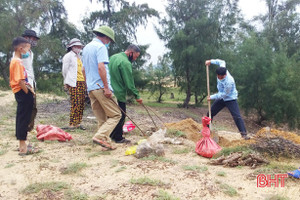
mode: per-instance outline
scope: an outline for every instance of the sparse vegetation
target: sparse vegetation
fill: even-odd
[[[176,154],[185,154],[191,152],[191,149],[189,148],[177,148],[173,150],[173,153]]]
[[[269,197],[264,200],[290,200],[290,199],[284,196],[276,195]]]
[[[168,137],[184,137],[185,139],[186,136],[184,132],[176,130],[168,129],[166,135]]]
[[[156,200],[180,200],[180,198],[176,197],[175,197],[172,195],[171,195],[167,192],[163,190],[159,190],[159,193],[155,199]]]
[[[88,158],[96,157],[102,155],[111,155],[111,152],[109,151],[97,151],[99,152],[95,152],[88,155]]]
[[[237,196],[238,194],[236,190],[237,189],[235,189],[231,186],[230,185],[219,182],[218,181],[219,186],[223,193],[229,196],[234,197],[232,196]]]
[[[123,166],[119,168],[115,171],[116,173],[126,170],[128,168],[125,166]]]
[[[159,180],[153,179],[151,179],[147,177],[141,177],[143,178],[133,179],[133,177],[130,181],[130,183],[134,184],[143,185],[158,186],[162,186],[166,185],[166,184]]]
[[[87,167],[87,164],[85,163],[73,163],[71,164],[65,168],[61,168],[61,173],[64,174],[74,174],[82,170],[82,169]]]
[[[83,194],[78,191],[71,190],[67,190],[64,194],[64,199],[67,200],[88,200],[89,198],[90,197],[86,194]]]
[[[193,171],[204,172],[208,170],[208,167],[206,166],[184,166],[182,167],[184,170]]]
[[[165,162],[173,164],[176,164],[177,162],[173,160],[165,158],[165,157],[158,156],[152,155],[151,155],[150,156],[142,158],[140,159],[143,160],[147,160],[156,161]]]
[[[25,188],[25,189],[21,191],[26,194],[38,193],[39,192],[42,190],[46,189],[55,192],[60,191],[64,189],[69,189],[70,187],[67,183],[63,182],[46,182],[44,183],[37,183],[31,184]]]
[[[216,173],[218,177],[219,176],[225,177],[226,176],[226,172],[222,171],[219,171]]]

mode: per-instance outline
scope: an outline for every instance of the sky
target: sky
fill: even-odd
[[[154,27],[156,25],[158,25],[158,19],[152,19],[149,20],[146,28],[142,27],[137,27],[137,40],[136,44],[139,45],[150,44],[150,45],[147,51],[151,56],[151,57],[147,63],[148,65],[151,61],[153,64],[157,64],[158,57],[163,55],[167,50],[164,46],[164,42],[159,39],[155,32]],[[70,22],[74,24],[82,31],[81,19],[88,13],[97,10],[97,6],[96,1],[98,0],[93,0],[92,3],[88,0],[64,0],[64,4],[68,14],[68,18]],[[245,18],[245,19],[249,20],[258,15],[263,14],[267,12],[267,8],[265,4],[265,0],[239,0],[239,6],[241,11]],[[160,19],[166,14],[164,10],[167,0],[127,0],[131,3],[135,1],[137,4],[148,3],[148,6],[156,10],[160,13]]]

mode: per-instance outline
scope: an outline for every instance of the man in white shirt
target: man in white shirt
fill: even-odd
[[[31,49],[30,49],[29,53],[22,56],[22,61],[28,76],[28,83],[29,83],[35,92],[36,89],[36,85],[34,73],[33,64],[33,59],[34,55]],[[37,41],[41,38],[39,38],[34,30],[32,30],[26,29],[22,35],[22,37],[23,37],[28,40],[31,45],[31,47],[35,47],[37,45]],[[28,132],[29,131],[33,130],[34,126],[34,121],[37,113],[36,100],[36,95],[34,95],[34,103],[31,118],[28,128]]]

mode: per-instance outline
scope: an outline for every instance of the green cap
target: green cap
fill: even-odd
[[[105,35],[115,42],[114,33],[114,32],[110,27],[106,26],[101,26],[98,28],[93,30],[94,33],[97,32],[101,33]]]

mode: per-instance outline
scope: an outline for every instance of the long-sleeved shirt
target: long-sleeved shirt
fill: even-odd
[[[126,99],[127,91],[129,91],[134,95],[136,99],[140,98],[138,90],[135,87],[134,80],[132,74],[132,65],[127,56],[124,52],[122,52],[111,56],[109,64],[109,69],[111,80],[111,84],[113,88],[114,92],[114,94],[120,102],[126,102]]]
[[[236,100],[238,97],[238,92],[236,89],[236,87],[234,79],[231,75],[227,69],[226,73],[226,77],[225,78],[221,80],[217,79],[217,83],[218,93],[214,94],[210,96],[210,99],[214,100],[215,99],[224,99],[222,100],[227,101]],[[221,67],[225,67],[226,69],[226,62],[222,60],[218,59],[212,59],[211,62],[211,64],[213,64],[217,65]]]

